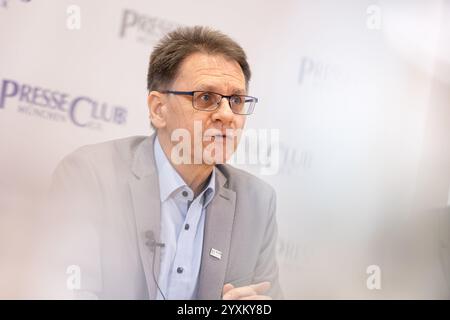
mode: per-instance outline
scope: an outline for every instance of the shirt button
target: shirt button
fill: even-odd
[[[185,230],[189,230],[190,227],[189,224],[185,224],[184,228]]]
[[[177,269],[177,273],[181,274],[183,272],[183,268],[182,267],[178,267]]]
[[[185,197],[189,196],[188,195],[188,192],[186,191],[182,191],[182,195]]]

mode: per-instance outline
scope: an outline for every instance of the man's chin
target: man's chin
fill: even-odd
[[[214,166],[220,164],[225,164],[227,161],[227,159],[226,159],[204,158],[203,160],[203,164],[209,165],[213,165]]]
[[[217,155],[213,153],[212,155],[210,154],[203,154],[202,161],[203,164],[210,165],[224,164],[230,159],[229,155],[228,157],[222,154],[223,155]]]
[[[231,157],[235,150],[229,146],[227,146],[227,142],[222,142],[221,140],[217,140],[214,142],[204,147],[203,152],[203,162],[206,164],[211,164],[213,165],[226,163]]]

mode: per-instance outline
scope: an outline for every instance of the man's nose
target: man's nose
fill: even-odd
[[[233,119],[234,115],[231,108],[229,100],[227,98],[223,97],[219,103],[219,107],[213,115],[216,118],[213,120],[219,119],[225,122],[230,121]]]

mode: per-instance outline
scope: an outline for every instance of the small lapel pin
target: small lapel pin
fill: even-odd
[[[211,247],[210,255],[220,260],[222,256],[222,252],[216,249],[212,248]]]

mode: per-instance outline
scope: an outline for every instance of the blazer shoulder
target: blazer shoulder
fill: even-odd
[[[130,167],[135,153],[140,144],[148,139],[148,136],[133,136],[119,139],[81,146],[65,156],[58,164],[54,172],[64,170],[62,171],[74,170],[77,172],[88,170],[94,172],[110,172],[110,169],[128,167]]]
[[[64,157],[62,161],[81,160],[89,161],[94,160],[99,160],[103,158],[107,158],[120,156],[124,160],[131,160],[133,155],[140,143],[149,137],[145,136],[131,136],[124,138],[118,139],[92,144],[85,145],[78,148]]]

